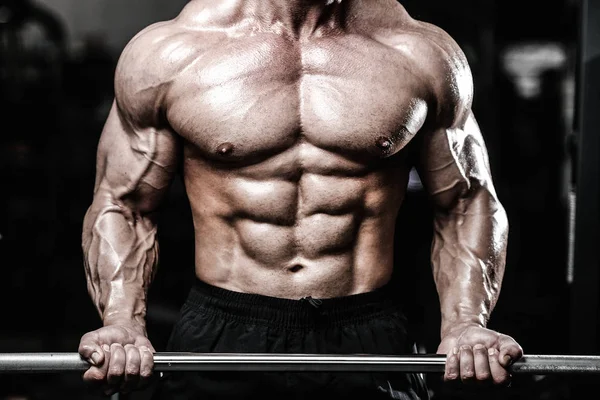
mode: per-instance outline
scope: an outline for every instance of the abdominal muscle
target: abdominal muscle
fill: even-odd
[[[308,296],[319,298],[339,297],[371,291],[386,284],[391,276],[393,264],[393,239],[396,216],[403,197],[408,174],[403,167],[400,177],[398,168],[385,168],[358,176],[324,175],[306,172],[284,177],[276,176],[260,179],[242,170],[221,170],[188,160],[184,177],[194,219],[196,276],[205,282],[228,290],[284,298],[297,299]]]

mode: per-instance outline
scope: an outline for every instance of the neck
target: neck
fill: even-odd
[[[238,5],[238,10],[246,16],[250,16],[260,21],[266,25],[277,26],[297,37],[311,35],[320,29],[334,30],[343,28],[346,22],[348,5],[353,0],[234,0]]]

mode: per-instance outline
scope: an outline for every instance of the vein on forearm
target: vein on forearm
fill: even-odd
[[[504,259],[506,247],[507,220],[503,209],[493,194],[482,185],[477,184],[470,188],[468,196],[460,199],[451,209],[437,212],[435,221],[432,254],[434,277],[439,294],[443,320],[443,331],[447,324],[462,322],[473,322],[485,326],[498,298],[504,269]]]
[[[101,316],[105,320],[115,317],[132,318],[142,323],[145,316],[147,291],[154,274],[158,258],[158,244],[156,240],[157,229],[151,215],[153,210],[143,203],[144,192],[161,190],[166,186],[163,179],[157,178],[156,174],[169,174],[168,167],[156,161],[156,132],[146,132],[143,136],[136,134],[129,134],[130,147],[128,153],[132,159],[131,169],[135,168],[135,172],[126,171],[116,177],[109,177],[105,174],[96,191],[93,203],[85,217],[83,245],[89,292]],[[104,166],[105,170],[111,166]]]

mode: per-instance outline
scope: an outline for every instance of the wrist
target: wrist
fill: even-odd
[[[129,287],[126,289],[121,289],[128,295],[122,296],[111,295],[102,303],[105,307],[98,307],[104,326],[113,325],[121,325],[144,329],[145,332],[146,323],[145,319],[146,315],[146,298],[145,293],[138,293],[139,288],[135,287]],[[115,293],[114,289],[111,294]]]
[[[448,321],[442,321],[441,328],[441,339],[458,334],[458,335],[466,329],[471,327],[486,328],[486,320],[482,317],[473,317],[471,318],[456,319]]]
[[[144,317],[140,316],[135,316],[110,313],[105,313],[103,320],[103,326],[112,326],[116,325],[120,326],[124,326],[133,330],[141,334],[146,335],[146,323]]]

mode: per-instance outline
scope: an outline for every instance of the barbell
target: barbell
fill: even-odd
[[[418,355],[402,356],[374,355],[333,355],[287,354],[183,353],[155,353],[154,358],[154,370],[158,372],[183,371],[267,371],[290,372],[321,372],[325,371],[344,372],[388,372],[443,373],[446,360],[444,355]],[[89,364],[76,353],[0,353],[0,373],[47,373],[73,371],[83,371],[89,368]],[[526,355],[509,367],[511,373],[540,375],[557,374],[591,374],[600,373],[600,356],[560,355]]]

